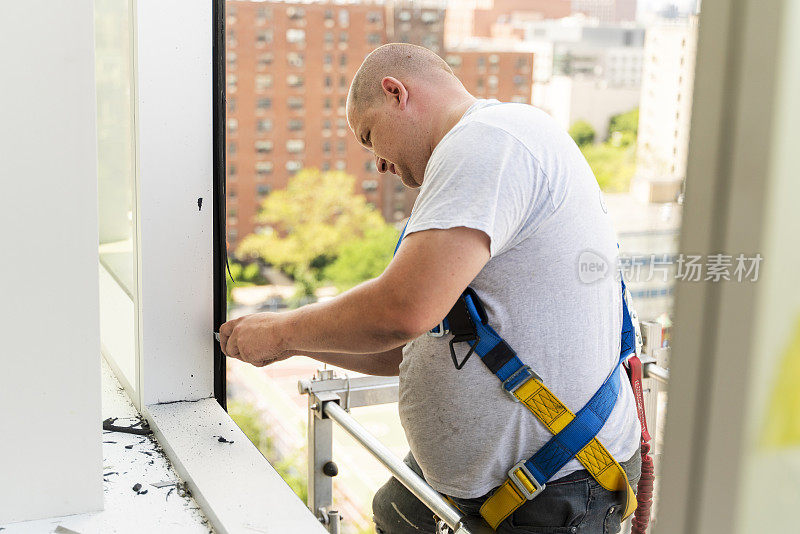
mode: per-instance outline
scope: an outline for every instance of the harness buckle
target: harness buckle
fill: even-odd
[[[432,329],[427,332],[428,336],[436,338],[440,338],[449,333],[449,329],[446,329],[444,325],[444,319],[439,324]]]
[[[526,500],[531,500],[539,495],[545,488],[547,484],[540,484],[525,465],[526,460],[523,460],[512,467],[508,472],[508,476],[515,487]],[[518,476],[520,471],[523,476]]]
[[[520,399],[515,395],[515,391],[529,380],[529,379],[534,378],[537,380],[542,381],[541,377],[527,365],[524,365],[502,382],[502,389],[516,402],[520,402]],[[527,378],[517,381],[519,376],[522,373],[526,374]],[[514,384],[510,388],[506,387],[508,383]]]

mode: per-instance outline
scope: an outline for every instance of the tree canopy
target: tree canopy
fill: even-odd
[[[387,224],[379,212],[361,195],[355,193],[355,178],[342,171],[321,171],[315,168],[301,170],[290,179],[286,188],[273,191],[263,200],[257,222],[265,227],[263,231],[246,236],[235,252],[242,259],[259,259],[277,267],[293,277],[300,287],[302,293],[309,295],[327,276],[338,286],[354,285],[366,279],[379,275],[391,259],[392,246],[390,236],[397,234],[393,227]]]

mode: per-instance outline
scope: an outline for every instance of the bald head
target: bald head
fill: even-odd
[[[411,79],[423,79],[428,81],[460,83],[447,63],[432,51],[420,46],[403,43],[389,43],[378,48],[367,56],[353,79],[348,96],[349,114],[362,112],[370,108],[383,99],[381,81],[388,76],[394,77],[404,83]]]

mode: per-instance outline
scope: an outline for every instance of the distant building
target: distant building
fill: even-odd
[[[481,48],[448,52],[444,47],[445,1],[436,0],[346,3],[325,2],[303,3],[231,0],[227,1],[227,172],[228,244],[232,251],[247,234],[262,231],[255,219],[264,196],[274,189],[284,188],[294,173],[304,167],[345,170],[356,177],[356,190],[379,210],[389,223],[408,217],[418,191],[403,186],[397,176],[377,173],[373,154],[356,141],[346,121],[345,106],[350,82],[365,56],[383,43],[400,41],[423,45],[449,60],[469,91],[480,97],[530,102],[532,54]]]
[[[444,49],[444,30],[447,0],[397,0],[386,4],[386,19],[387,25],[386,32],[390,42],[401,42],[417,44],[425,47],[442,56]]]
[[[583,14],[589,17],[597,19],[600,23],[616,23],[636,20],[637,3],[636,0],[572,0],[571,5],[572,12],[576,14]]]
[[[569,16],[571,12],[571,0],[459,0],[449,4],[447,11],[447,18],[445,26],[445,45],[449,47],[456,46],[461,46],[473,38],[483,38],[508,36],[510,31],[508,27],[513,21],[522,20],[538,20],[559,18]],[[521,36],[517,34],[514,39],[520,40]]]
[[[592,125],[597,134],[596,142],[604,141],[611,116],[630,111],[638,106],[640,97],[639,87],[612,86],[600,79],[557,75],[552,77],[548,83],[540,85],[534,104],[550,114],[562,128],[566,130],[577,121],[585,121]]]
[[[532,103],[550,113],[566,130],[579,119],[590,123],[598,133],[597,140],[603,141],[611,116],[635,109],[639,103],[645,29],[631,24],[604,24],[580,15],[556,20],[532,21],[524,24],[525,42],[534,52],[537,58],[534,65]]]
[[[345,114],[345,104],[350,82],[365,55],[387,41],[383,6],[367,4],[256,2],[234,0],[227,2],[227,119],[228,243],[233,250],[241,237],[259,230],[255,219],[261,199],[273,189],[285,187],[290,177],[302,167],[346,170],[356,176],[356,189],[377,207],[382,208],[382,190],[386,182],[376,173],[372,154],[357,143],[348,127]]]
[[[558,20],[532,21],[522,24],[526,44],[533,46],[539,57],[533,82],[546,82],[549,75],[586,76],[602,80],[612,86],[639,87],[641,80],[645,28],[631,24],[604,24],[578,15]]]
[[[632,184],[632,190],[640,199],[657,202],[674,200],[680,191],[685,178],[693,91],[694,73],[697,39],[697,16],[692,16],[688,20],[649,28],[647,32],[638,134],[637,157],[637,175]]]

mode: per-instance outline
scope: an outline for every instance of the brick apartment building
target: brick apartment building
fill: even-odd
[[[226,4],[227,30],[227,225],[229,250],[233,251],[243,237],[259,230],[255,219],[262,199],[273,189],[285,187],[292,174],[303,167],[344,170],[356,177],[356,190],[380,210],[387,221],[396,222],[409,214],[417,192],[405,187],[393,174],[380,175],[376,170],[372,153],[358,144],[347,125],[345,106],[349,84],[365,56],[383,43],[398,41],[423,45],[445,57],[470,92],[479,97],[530,102],[532,53],[470,50],[446,51],[443,44],[445,14],[444,3],[440,1],[337,4],[327,1],[311,3],[261,2],[230,0]]]

